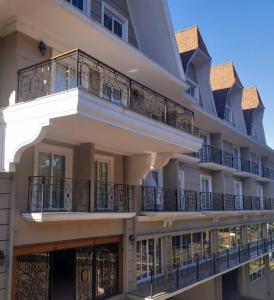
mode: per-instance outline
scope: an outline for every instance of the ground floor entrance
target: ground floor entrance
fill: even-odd
[[[80,300],[101,299],[116,295],[121,292],[121,274],[122,270],[121,265],[121,255],[120,242],[114,242],[105,244],[85,246],[49,251],[25,254],[26,255],[16,255],[14,259],[15,266],[14,269],[14,279],[15,291],[13,298],[19,300]]]
[[[222,275],[222,288],[223,300],[236,300],[239,295],[238,288],[238,269],[236,269]]]

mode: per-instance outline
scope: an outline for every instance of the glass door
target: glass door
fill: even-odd
[[[98,160],[95,163],[95,170],[96,186],[95,191],[96,189],[96,209],[101,210],[107,210],[111,209],[111,196],[109,192],[109,188],[110,182],[109,184],[110,170],[110,165],[108,161]]]
[[[179,170],[178,173],[178,188],[179,186],[178,194],[178,198],[179,200],[177,206],[178,204],[178,210],[186,210],[186,205],[185,194],[184,189],[185,191],[185,179],[184,172],[183,170]]]
[[[205,175],[201,176],[201,208],[204,210],[211,210],[212,208],[212,203],[211,194],[212,190],[211,181],[211,177],[209,176],[203,176]]]
[[[243,208],[243,202],[242,187],[242,183],[238,181],[235,181],[234,184],[234,188],[235,204],[235,208],[239,210],[242,210]]]
[[[44,209],[55,210],[64,209],[69,207],[65,207],[65,199],[68,205],[71,201],[71,191],[68,193],[66,193],[66,200],[65,198],[65,188],[66,159],[65,155],[57,154],[53,153],[39,152],[38,155],[38,178],[41,178],[41,205]]]
[[[92,290],[94,279],[93,274],[94,270],[93,265],[93,260],[94,256],[92,248],[80,248],[76,250],[76,300],[82,300],[89,299],[89,300],[93,299],[93,288]]]
[[[257,185],[257,196],[259,200],[259,208],[262,209],[264,208],[264,202],[263,191],[263,187],[261,185]]]

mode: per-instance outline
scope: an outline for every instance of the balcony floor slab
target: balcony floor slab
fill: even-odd
[[[22,216],[24,220],[31,222],[53,222],[76,221],[99,220],[124,219],[128,219],[132,218],[136,216],[136,213],[126,212],[120,212],[122,213],[116,212],[80,212],[45,212],[41,213],[22,213]]]
[[[238,211],[211,211],[189,212],[141,212],[141,215],[136,217],[137,221],[143,222],[162,221],[171,221],[191,219],[212,218],[223,218],[240,216],[244,217],[245,216],[270,215],[274,215],[274,210],[240,210]]]

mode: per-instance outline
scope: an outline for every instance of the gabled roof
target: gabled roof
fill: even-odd
[[[198,27],[194,25],[194,27],[189,28],[176,32],[175,35],[179,51],[185,72],[188,63],[195,51],[198,49],[202,50],[206,55],[210,57],[210,56],[203,40]]]
[[[194,27],[187,28],[183,30],[176,32],[175,35],[179,51],[181,53],[187,52],[191,50],[195,50],[195,49],[199,48],[205,53],[209,56],[209,54],[205,44],[200,33],[198,26],[192,26]]]
[[[237,83],[242,87],[242,85],[238,75],[232,62],[231,62],[220,65],[211,68],[210,77],[210,81],[217,114],[222,120],[224,117],[224,112],[227,99],[227,96],[229,91],[234,84]]]
[[[260,106],[264,107],[260,96],[258,91],[256,87],[251,87],[247,88],[244,88],[243,92],[242,105],[242,109],[244,110],[251,109],[255,109],[259,106]]]
[[[212,67],[211,69],[210,76],[210,80],[211,86],[213,91],[223,89],[230,88],[236,83],[240,84],[242,86],[241,82],[235,69],[233,62],[229,62],[224,64]]]

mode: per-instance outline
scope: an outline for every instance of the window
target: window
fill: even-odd
[[[235,204],[235,208],[240,210],[243,209],[243,201],[242,186],[242,182],[238,181],[234,181],[234,188]]]
[[[267,237],[274,237],[274,223],[272,222],[268,223],[267,224]]]
[[[189,87],[187,91],[188,94],[191,95],[199,104],[199,89],[197,85],[195,83],[187,81],[189,82],[187,82],[189,86]]]
[[[219,251],[221,251],[240,245],[241,238],[240,237],[240,229],[239,227],[235,227],[233,228],[226,228],[218,230],[218,239]]]
[[[151,271],[154,270],[153,274],[158,275],[162,274],[162,238],[156,238],[152,239],[142,240],[136,242],[136,273],[137,271],[136,277],[137,281],[140,281],[149,279],[151,275]]]
[[[234,161],[234,168],[238,170],[242,169],[241,168],[241,157],[239,148],[235,148],[233,149]]]
[[[36,208],[43,206],[44,209],[49,210],[71,210],[71,202],[67,201],[71,196],[71,191],[67,185],[72,183],[69,181],[72,176],[72,164],[73,154],[70,148],[55,146],[41,143],[35,147],[34,168],[34,176],[39,176],[36,178],[43,178],[43,187],[44,191],[42,197],[33,197],[31,202],[32,210],[36,210]],[[42,196],[42,193],[37,193]],[[67,193],[64,192],[68,189]],[[38,184],[37,188],[39,188]]]
[[[212,199],[211,195],[212,191],[212,181],[211,176],[205,175],[200,175],[200,179],[201,203],[201,208],[204,210],[210,210],[212,207]]]
[[[249,263],[249,275],[250,281],[254,281],[260,278],[265,274],[266,270],[266,266],[263,258],[261,258],[256,260],[255,260]]]
[[[88,14],[89,16],[90,7],[90,3],[89,1],[91,0],[67,0],[67,2],[68,2],[83,12]]]
[[[274,252],[270,252],[272,253],[269,253],[269,268],[270,270],[274,270]]]
[[[197,258],[205,257],[211,254],[211,234],[208,230],[204,232],[200,232],[181,235],[173,236],[172,239],[173,261],[174,264],[186,264]]]
[[[227,104],[225,107],[224,116],[224,120],[234,125],[235,125],[233,112],[231,108],[231,106],[230,108]]]
[[[247,229],[248,231],[248,242],[251,242],[256,241],[262,239],[263,234],[262,229],[262,224],[251,224],[253,225],[248,225]]]
[[[257,138],[257,135],[255,125],[253,121],[251,125],[250,135],[255,138]]]
[[[103,2],[102,3],[102,25],[117,36],[126,41],[128,40],[128,21],[121,15],[110,6]]]

